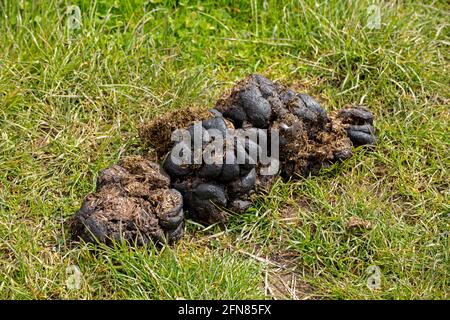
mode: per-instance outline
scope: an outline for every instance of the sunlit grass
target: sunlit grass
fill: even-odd
[[[288,270],[312,290],[303,293],[299,286],[296,298],[385,298],[392,299],[421,298],[448,299],[449,277],[449,90],[449,7],[446,1],[406,1],[395,4],[382,3],[380,29],[367,28],[369,1],[72,1],[5,1],[0,2],[0,298],[131,298],[167,299],[182,298],[273,298],[267,275]],[[179,243],[160,252],[154,248],[129,249],[123,245],[112,248],[72,247],[66,240],[65,221],[77,211],[85,194],[94,190],[97,172],[125,155],[146,153],[138,138],[138,125],[165,111],[194,104],[209,107],[235,81],[254,71],[316,96],[329,111],[350,104],[364,103],[375,113],[379,142],[374,150],[357,150],[354,157],[315,176],[298,182],[278,182],[268,196],[262,197],[243,215],[234,217],[225,231],[215,227],[204,230],[189,222],[186,237]],[[78,4],[83,16],[80,30],[67,30],[67,5]],[[68,289],[66,267],[77,264],[83,276],[79,290]],[[377,265],[382,273],[380,289],[372,291],[367,286],[367,267]],[[354,216],[371,222],[372,229],[356,233],[347,230],[346,223]]]

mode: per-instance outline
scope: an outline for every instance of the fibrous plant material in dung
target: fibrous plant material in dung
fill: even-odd
[[[172,133],[177,129],[186,127],[194,121],[200,121],[210,116],[208,110],[201,109],[200,107],[188,107],[168,112],[146,123],[139,128],[139,133],[141,140],[145,146],[150,147],[156,152],[157,156],[162,157],[169,151],[172,143],[171,140]]]
[[[81,239],[87,242],[100,242],[109,244],[113,241],[123,240],[140,245],[148,244],[150,240],[156,243],[172,242],[180,238],[184,232],[184,217],[182,195],[176,190],[170,188],[170,179],[164,172],[158,164],[138,156],[125,158],[118,164],[101,171],[98,177],[96,192],[87,195],[80,210],[76,213],[71,222],[72,237],[76,240]]]

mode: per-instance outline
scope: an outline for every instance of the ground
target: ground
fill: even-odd
[[[1,1],[0,12],[0,298],[152,299],[195,298],[227,299],[256,298],[343,299],[449,299],[449,149],[449,4],[445,1],[417,1],[381,2],[373,7],[371,1],[105,1]],[[268,196],[260,198],[245,214],[233,217],[227,228],[211,227],[206,229],[188,220],[186,236],[178,243],[160,250],[154,247],[130,248],[123,243],[111,248],[70,244],[65,222],[78,210],[85,195],[94,190],[97,173],[124,156],[150,152],[139,140],[139,126],[165,112],[194,105],[208,108],[238,80],[255,71],[318,98],[327,110],[336,110],[348,104],[365,104],[375,115],[379,141],[374,150],[357,149],[353,158],[320,172],[317,176],[294,182],[277,181]],[[81,25],[69,17],[68,4],[77,4],[81,10]],[[372,277],[380,275],[375,286],[368,286]],[[379,275],[367,273],[375,268]]]

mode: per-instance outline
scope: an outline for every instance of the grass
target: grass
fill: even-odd
[[[381,28],[367,28],[369,1],[136,1],[19,1],[3,0],[0,7],[0,299],[72,298],[76,299],[273,298],[368,299],[449,299],[449,286],[449,164],[449,4],[445,1],[402,1],[380,2]],[[267,197],[262,197],[243,215],[235,216],[224,231],[216,227],[204,229],[190,222],[183,241],[160,252],[154,248],[129,248],[121,243],[112,248],[96,248],[88,245],[70,246],[63,223],[80,207],[84,195],[94,190],[97,171],[117,161],[122,155],[146,153],[137,136],[139,125],[163,112],[197,103],[208,108],[235,81],[254,71],[291,85],[319,98],[329,111],[349,104],[364,103],[375,113],[380,142],[373,151],[358,149],[352,159],[299,182],[278,182]],[[82,11],[82,29],[68,30],[66,7],[76,3]],[[366,269],[372,265],[380,267],[382,283],[377,290],[368,289]],[[77,265],[82,274],[80,288],[71,290],[66,284],[70,265]],[[371,230],[349,231],[345,226],[353,216],[372,223]]]

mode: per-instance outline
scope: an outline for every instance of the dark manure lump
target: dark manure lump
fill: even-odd
[[[250,207],[255,194],[268,191],[277,177],[292,179],[316,174],[323,168],[352,157],[353,146],[373,145],[376,141],[372,112],[362,106],[348,107],[328,114],[314,98],[304,93],[299,93],[259,75],[251,75],[238,83],[226,94],[219,99],[212,110],[187,108],[166,114],[141,127],[140,136],[145,144],[153,148],[161,159],[161,166],[142,157],[129,157],[99,173],[96,192],[88,195],[72,222],[72,235],[88,242],[100,241],[106,243],[121,239],[143,245],[151,241],[158,243],[171,242],[180,238],[184,231],[183,209],[193,221],[206,225],[227,223],[229,212],[241,213]],[[278,143],[277,154],[271,148]],[[212,145],[219,146],[220,152],[216,152]],[[265,148],[266,158],[254,155],[261,155]],[[270,165],[274,163],[278,164],[276,171]],[[177,139],[172,141],[174,131]]]
[[[252,130],[259,133],[268,135],[265,141],[271,141],[272,129],[277,129],[279,136],[279,151],[280,171],[272,174],[262,174],[265,167],[262,163],[249,161],[244,163],[235,161],[240,151],[245,153],[244,159],[250,158],[249,149],[252,141],[237,138],[234,147],[230,151],[224,145],[221,164],[194,164],[192,160],[186,164],[175,164],[169,154],[165,158],[163,166],[171,178],[173,187],[182,193],[185,203],[185,209],[193,220],[206,225],[226,222],[228,217],[227,212],[222,208],[227,208],[235,212],[245,211],[251,204],[252,195],[257,191],[268,190],[279,173],[284,178],[293,178],[315,174],[322,168],[351,157],[353,145],[373,144],[375,140],[372,113],[363,107],[347,108],[329,116],[317,101],[309,95],[295,92],[260,75],[252,75],[238,83],[228,94],[219,99],[214,109],[210,110],[211,117],[202,121],[196,129],[193,125],[187,128],[192,137],[197,129],[197,135],[203,141],[195,147],[192,141],[181,141],[174,144],[171,150],[181,149],[183,143],[191,155],[197,153],[204,154],[212,138],[208,135],[209,129],[216,129],[225,135],[228,129],[239,129],[243,135]],[[228,154],[228,162],[224,160]]]
[[[72,237],[76,240],[80,238],[87,242],[98,242],[109,243],[123,239],[129,242],[144,245],[151,241],[158,243],[172,242],[180,238],[184,231],[184,224],[183,203],[181,194],[176,189],[170,189],[170,180],[158,164],[140,157],[126,157],[119,163],[101,171],[98,177],[96,192],[87,195],[80,210],[76,213],[71,222]]]

